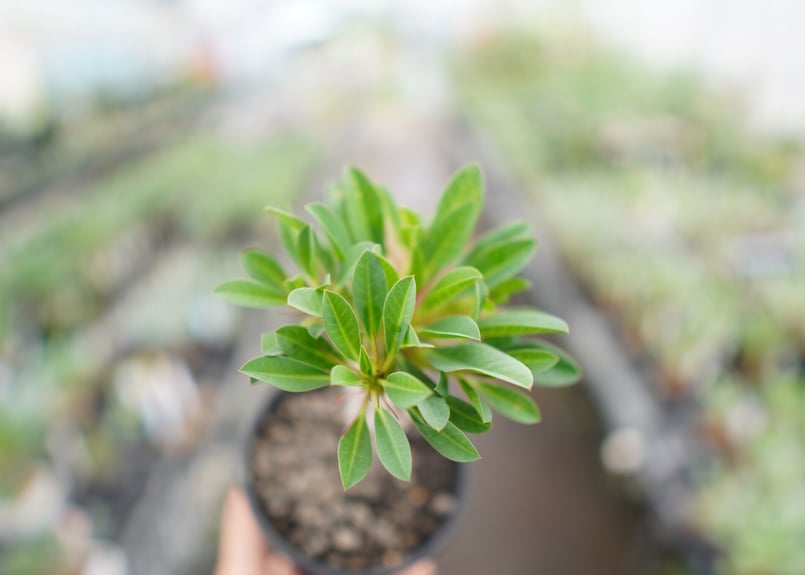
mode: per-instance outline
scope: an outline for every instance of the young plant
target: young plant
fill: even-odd
[[[260,250],[242,252],[242,264],[251,279],[230,280],[217,288],[217,293],[236,304],[255,307],[288,306],[302,313],[299,322],[262,335],[262,355],[246,363],[240,370],[254,381],[266,382],[286,392],[304,392],[331,385],[354,389],[363,400],[338,444],[338,464],[344,488],[352,487],[365,476],[373,460],[372,436],[379,461],[394,477],[410,480],[412,459],[405,428],[408,418],[429,444],[446,458],[463,463],[480,457],[467,434],[483,433],[491,427],[493,410],[514,421],[532,425],[540,420],[539,408],[526,392],[534,385],[563,386],[578,380],[579,366],[562,350],[533,336],[569,331],[564,320],[530,307],[503,308],[512,295],[529,288],[529,282],[517,276],[532,256],[536,245],[527,223],[512,223],[471,240],[484,200],[482,173],[472,164],[458,171],[449,183],[429,224],[416,213],[397,205],[388,192],[354,168],[348,168],[345,179],[334,187],[328,203],[312,203],[305,207],[319,229],[288,212],[272,207],[266,209],[276,217],[279,239],[299,272],[289,277],[277,259]]]

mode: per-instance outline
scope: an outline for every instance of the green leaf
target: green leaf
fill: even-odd
[[[277,217],[277,230],[281,241],[286,251],[299,266],[299,255],[297,251],[297,246],[299,234],[307,225],[306,223],[288,212],[272,206],[264,208],[266,211]]]
[[[353,271],[357,262],[364,252],[373,248],[375,244],[363,241],[355,244],[350,247],[345,255],[341,268],[336,275],[335,282],[340,285],[345,284],[353,275]]]
[[[329,385],[330,374],[316,367],[302,363],[286,357],[278,357],[262,357],[251,360],[242,366],[240,370],[244,374],[257,380],[265,382],[283,391],[296,392],[310,391]]]
[[[368,249],[359,259],[355,267],[352,284],[353,301],[358,314],[371,339],[379,332],[387,290],[386,275],[377,255]]]
[[[531,258],[536,247],[536,241],[530,238],[517,240],[493,246],[478,253],[471,253],[464,263],[476,267],[483,275],[488,288],[493,289],[504,281],[514,276],[522,270]]]
[[[434,271],[438,270],[458,259],[464,249],[472,234],[477,219],[478,211],[477,206],[470,203],[465,203],[445,216],[444,221],[435,221],[428,230],[422,243],[422,253],[425,264],[424,269],[427,278],[431,277]]]
[[[474,320],[467,316],[449,316],[420,330],[420,332],[423,336],[435,338],[460,338],[471,339],[480,341],[481,335],[478,326]]]
[[[313,337],[318,339],[324,332],[324,326],[320,323],[315,323],[308,326],[307,327],[309,333]]]
[[[260,283],[250,280],[232,280],[223,283],[215,289],[215,293],[231,303],[241,306],[259,308],[265,307],[280,306],[285,304],[285,296]]]
[[[408,411],[415,425],[428,443],[445,458],[458,462],[467,462],[476,460],[480,458],[478,451],[465,435],[452,423],[448,422],[442,431],[436,431],[426,423],[415,407]]]
[[[369,240],[380,245],[384,245],[384,229],[382,208],[383,198],[363,172],[356,168],[350,167],[348,172],[352,182],[356,201],[354,205],[357,209],[352,212],[357,224],[357,228],[361,230],[361,234],[356,234],[356,238]]]
[[[276,338],[285,355],[295,360],[329,371],[337,360],[335,352],[325,340],[313,338],[305,327],[298,325],[290,325],[279,328],[276,332]]]
[[[392,414],[385,410],[381,405],[375,411],[375,437],[378,456],[382,464],[391,474],[399,479],[406,481],[410,480],[412,463],[411,451],[409,441],[402,428]]]
[[[523,291],[530,289],[532,283],[523,277],[512,277],[498,283],[494,289],[490,290],[489,297],[495,304],[504,304],[514,295]]]
[[[582,377],[583,373],[581,368],[571,355],[562,349],[546,342],[541,341],[539,342],[528,342],[533,345],[537,345],[547,352],[554,354],[558,358],[558,362],[550,369],[535,375],[535,384],[542,387],[562,387],[571,385],[578,382]]]
[[[519,423],[527,424],[531,424],[539,422],[541,418],[539,410],[535,402],[528,396],[518,391],[498,385],[490,384],[478,381],[477,385],[479,391],[485,399],[492,407],[506,417]]]
[[[461,430],[468,433],[483,433],[487,431],[491,428],[491,423],[483,420],[474,407],[468,403],[454,396],[447,396],[446,400],[450,410],[450,415],[449,420]]]
[[[426,263],[426,272],[437,270],[458,258],[471,238],[476,223],[483,203],[483,184],[481,172],[477,165],[469,165],[456,172],[441,198],[433,220],[426,234],[422,244],[424,259]]]
[[[428,343],[423,343],[420,339],[416,331],[413,327],[409,325],[401,345],[402,348],[431,348],[436,347],[432,344]]]
[[[407,409],[419,403],[432,395],[433,391],[425,384],[412,375],[406,372],[396,372],[389,375],[383,383],[383,387],[387,395],[394,405],[401,409]]]
[[[427,351],[429,361],[433,367],[448,373],[465,370],[502,380],[527,389],[531,388],[533,384],[533,376],[530,370],[520,362],[505,353],[483,343],[466,343],[458,346],[442,348]]]
[[[446,373],[440,371],[438,382],[435,387],[434,391],[439,395],[443,397],[447,396],[449,392],[448,381],[448,377]]]
[[[476,257],[484,252],[508,243],[515,240],[532,239],[534,234],[532,228],[527,222],[520,221],[508,224],[491,230],[479,237],[467,259]]]
[[[378,259],[383,269],[384,273],[386,277],[386,281],[387,289],[395,284],[399,280],[399,276],[396,270],[389,261],[382,256],[378,255]]]
[[[372,458],[372,451],[370,435],[366,421],[365,412],[361,412],[339,441],[337,452],[340,476],[344,489],[348,489],[363,479],[366,475],[371,466]]]
[[[450,410],[445,399],[438,395],[432,395],[426,399],[417,406],[420,413],[429,426],[438,431],[443,429],[447,423],[450,415]]]
[[[323,295],[322,290],[308,287],[303,287],[292,290],[288,295],[287,300],[287,305],[314,317],[322,317],[323,299]]]
[[[263,355],[273,356],[282,354],[282,349],[280,346],[275,332],[266,332],[261,335],[261,350]]]
[[[488,287],[486,283],[482,281],[477,281],[474,286],[474,293],[472,313],[472,318],[477,321],[480,316],[482,311],[487,308],[487,301]]]
[[[423,308],[432,308],[473,286],[478,281],[483,279],[481,272],[473,267],[465,266],[455,268],[439,279],[425,296],[422,301]]]
[[[325,330],[336,348],[347,358],[358,361],[360,352],[360,333],[357,318],[351,306],[343,296],[325,289],[322,314]]]
[[[284,289],[283,285],[287,276],[281,266],[273,257],[259,250],[253,249],[241,252],[241,263],[248,274],[254,279],[261,283],[265,284],[280,293],[284,293]]]
[[[296,260],[301,269],[312,278],[317,277],[316,262],[316,240],[312,228],[307,224],[298,234],[296,240]]]
[[[384,304],[383,313],[383,323],[386,342],[386,351],[388,356],[394,355],[401,345],[414,313],[416,293],[416,284],[413,276],[407,276],[396,282],[389,291]]]
[[[310,213],[319,225],[328,239],[338,259],[342,260],[352,244],[348,231],[341,220],[331,208],[325,204],[321,203],[312,203],[305,206],[306,210]]]
[[[337,386],[359,386],[362,382],[361,377],[347,367],[339,364],[340,365],[334,365],[330,373],[330,384]]]
[[[373,365],[368,353],[363,345],[361,345],[359,363],[360,368],[361,372],[371,377],[374,373]]]
[[[476,389],[468,382],[462,378],[458,378],[459,384],[465,394],[483,422],[488,423],[492,421],[492,412],[488,405],[482,401]]]
[[[502,311],[480,319],[478,323],[483,339],[516,335],[546,333],[568,333],[569,329],[566,322],[560,318],[544,312],[528,308],[516,308]]]
[[[532,347],[521,347],[504,351],[525,365],[531,370],[535,377],[535,383],[538,375],[554,367],[559,361],[559,357],[555,354],[544,349]]]

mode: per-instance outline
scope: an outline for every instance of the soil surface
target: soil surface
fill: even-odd
[[[376,458],[366,478],[345,492],[342,487],[337,466],[337,443],[344,430],[341,407],[345,390],[326,387],[321,391],[296,395],[288,394],[279,404],[273,417],[264,419],[260,424],[251,456],[251,477],[261,505],[275,528],[292,546],[318,562],[338,569],[353,570],[392,567],[401,563],[434,534],[456,507],[454,488],[456,481],[456,465],[443,458],[418,436],[410,438],[413,455],[413,474],[410,483],[395,479],[382,468]]]

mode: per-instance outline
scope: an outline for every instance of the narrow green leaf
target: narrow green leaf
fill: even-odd
[[[264,207],[265,211],[276,217],[277,220],[289,228],[297,232],[307,225],[307,223],[286,210],[273,206]]]
[[[425,273],[428,278],[432,276],[434,271],[440,269],[458,259],[470,238],[474,229],[478,213],[478,207],[471,203],[465,203],[445,216],[444,221],[435,221],[428,230],[422,243],[422,252],[425,264]]]
[[[474,320],[467,316],[449,316],[441,320],[424,328],[420,329],[420,333],[425,337],[440,338],[458,338],[471,339],[480,341],[481,335],[478,326]]]
[[[396,270],[389,261],[382,256],[378,255],[378,259],[383,269],[384,273],[386,277],[386,285],[388,290],[392,286],[399,280],[399,276]]]
[[[483,279],[481,272],[473,267],[465,266],[455,268],[439,279],[425,296],[422,301],[423,308],[432,308],[472,287],[478,281]]]
[[[474,296],[472,312],[472,318],[477,321],[481,314],[487,307],[487,303],[488,285],[483,281],[476,281],[474,287]]]
[[[477,386],[479,391],[492,407],[506,417],[519,423],[528,424],[536,423],[540,421],[541,415],[535,402],[528,396],[518,391],[498,385],[489,384],[482,382],[478,382]]]
[[[317,278],[316,261],[316,246],[317,242],[312,229],[308,224],[297,234],[296,241],[296,260],[301,269],[308,274],[310,278]]]
[[[360,333],[357,319],[351,306],[343,296],[325,289],[322,314],[325,330],[336,348],[347,358],[358,361],[360,352]]]
[[[287,301],[287,305],[314,317],[322,317],[323,298],[324,298],[322,291],[318,289],[307,287],[302,287],[293,290],[288,294]]]
[[[414,313],[416,293],[416,284],[413,276],[408,276],[401,279],[390,289],[385,301],[383,311],[383,323],[386,342],[386,351],[388,356],[394,355],[401,345]]]
[[[284,284],[285,290],[288,293],[296,289],[303,287],[307,287],[307,283],[301,275],[298,274],[294,276],[285,280]]]
[[[351,167],[348,171],[354,187],[357,208],[356,212],[360,214],[361,226],[365,231],[366,236],[358,236],[383,246],[385,240],[382,208],[383,199],[366,175],[357,168]]]
[[[413,327],[409,325],[401,345],[402,348],[434,348],[435,346],[429,343],[423,343],[420,339],[416,331]]]
[[[260,283],[250,280],[231,280],[221,284],[215,289],[215,293],[231,303],[241,306],[259,308],[285,305],[285,296]]]
[[[271,256],[259,250],[253,249],[241,251],[241,262],[245,270],[251,277],[259,282],[269,286],[279,293],[283,293],[284,289],[283,285],[287,276],[278,262]]]
[[[410,480],[412,464],[412,459],[409,441],[402,428],[392,414],[385,410],[381,405],[375,411],[375,434],[377,453],[382,464],[391,474],[399,479],[406,481]]]
[[[420,413],[429,426],[438,431],[442,430],[448,422],[450,410],[445,399],[438,395],[432,395],[424,400],[417,406]]]
[[[370,435],[364,412],[361,412],[339,441],[337,452],[339,468],[342,484],[345,490],[355,485],[365,477],[371,466],[372,458],[372,451]]]
[[[387,290],[386,275],[377,255],[368,250],[363,253],[356,264],[353,276],[352,285],[353,301],[357,312],[371,339],[379,332]]]
[[[529,238],[515,240],[490,247],[477,253],[472,253],[466,259],[465,264],[476,267],[483,275],[486,283],[491,290],[504,281],[514,276],[522,270],[531,258],[536,247],[535,240]]]
[[[480,319],[478,323],[483,339],[516,335],[546,333],[568,333],[569,329],[566,322],[559,318],[547,313],[529,308],[518,308],[502,311]]]
[[[285,355],[297,361],[317,367],[328,372],[337,361],[337,356],[331,346],[323,339],[316,339],[312,337],[306,328],[300,325],[290,325],[279,328],[276,332],[276,338]]]
[[[361,372],[371,377],[374,373],[373,365],[368,353],[363,345],[361,345],[359,363],[360,368]]]
[[[558,362],[550,369],[535,375],[535,384],[542,387],[562,387],[571,385],[576,383],[582,378],[583,374],[582,369],[572,356],[562,349],[556,346],[543,341],[538,342],[528,342],[534,346],[538,346],[545,351],[554,355],[558,358]]]
[[[375,244],[368,242],[362,241],[351,246],[345,255],[340,269],[335,276],[335,284],[344,285],[352,277],[356,263],[365,251],[372,249]]]
[[[505,353],[483,343],[466,343],[459,346],[440,348],[427,351],[429,361],[433,367],[448,373],[465,370],[502,380],[527,389],[531,388],[533,384],[533,376],[530,370],[520,362]]]
[[[275,332],[266,332],[261,335],[261,350],[263,355],[273,356],[282,354],[282,349],[280,346]]]
[[[450,410],[449,421],[464,432],[477,434],[487,432],[491,427],[491,423],[483,421],[481,417],[474,407],[468,403],[454,396],[447,396],[446,400]]]
[[[288,212],[272,206],[264,208],[266,211],[277,217],[277,229],[278,235],[286,251],[299,266],[299,255],[297,251],[298,238],[301,231],[307,224],[303,221]]]
[[[488,405],[482,401],[476,389],[467,381],[462,378],[458,378],[459,384],[470,402],[473,406],[481,419],[484,423],[488,423],[492,421],[492,412]]]
[[[538,375],[554,367],[559,362],[559,358],[556,354],[543,349],[531,347],[523,347],[506,350],[507,353],[525,365],[531,370],[535,377],[535,384]]]
[[[412,375],[406,372],[396,372],[389,375],[383,383],[383,387],[387,395],[394,405],[401,409],[407,409],[419,403],[432,395],[433,391],[425,384]]]
[[[447,374],[444,372],[440,372],[438,382],[435,387],[434,391],[442,397],[446,397],[449,393],[448,378]]]
[[[471,237],[483,203],[483,184],[481,172],[477,165],[469,165],[457,171],[447,186],[437,207],[436,213],[423,241],[423,251],[428,271],[439,269],[455,260],[461,254]]]
[[[531,286],[531,282],[521,277],[512,277],[498,283],[494,289],[490,290],[489,297],[495,304],[504,304],[515,294],[528,290]]]
[[[498,247],[516,240],[529,239],[533,239],[534,232],[528,223],[520,221],[511,223],[491,230],[480,236],[474,245],[468,257],[470,259],[477,257],[490,249]]]
[[[307,365],[286,357],[279,356],[277,357],[262,357],[251,360],[242,366],[240,371],[246,375],[259,381],[265,382],[281,390],[292,392],[308,391],[328,386],[330,377],[329,373],[313,366]]]
[[[415,425],[428,443],[445,458],[458,462],[467,462],[481,459],[478,451],[465,435],[452,423],[448,422],[442,431],[437,431],[427,424],[419,413],[417,408],[413,408],[408,411]]]
[[[350,369],[347,367],[341,364],[333,366],[333,367],[330,373],[330,384],[337,386],[357,386],[361,385],[362,381],[360,377]]]
[[[315,323],[308,326],[307,329],[311,336],[317,339],[324,333],[324,326],[320,323]]]
[[[319,225],[328,239],[338,260],[342,260],[352,244],[348,231],[341,220],[331,208],[325,204],[321,203],[312,203],[305,206],[306,210],[310,213]]]

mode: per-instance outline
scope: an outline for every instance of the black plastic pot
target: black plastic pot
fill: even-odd
[[[421,559],[435,555],[438,550],[443,547],[455,530],[466,505],[470,476],[469,469],[465,464],[455,463],[455,482],[453,494],[457,503],[456,507],[425,543],[408,556],[401,564],[391,568],[373,568],[356,571],[347,571],[322,564],[305,555],[284,538],[275,528],[263,510],[255,487],[253,473],[249,464],[255,441],[262,422],[276,410],[284,398],[290,394],[283,392],[275,392],[270,395],[249,428],[249,432],[243,443],[242,458],[244,473],[244,488],[254,514],[271,547],[289,556],[294,563],[310,575],[390,575],[406,568]]]

